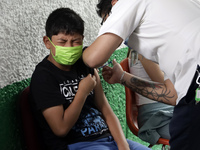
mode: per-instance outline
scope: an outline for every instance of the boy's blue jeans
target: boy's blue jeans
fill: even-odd
[[[68,145],[68,149],[71,150],[118,150],[117,144],[116,143],[112,137],[113,136],[108,136],[110,137],[103,138],[95,141],[89,142],[80,142]],[[129,140],[127,140],[128,144],[129,144],[130,150],[151,150],[145,146],[133,141]]]

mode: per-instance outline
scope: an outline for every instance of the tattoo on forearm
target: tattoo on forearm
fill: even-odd
[[[131,90],[136,92],[144,96],[157,101],[164,102],[170,101],[169,99],[173,98],[175,96],[173,95],[169,95],[172,93],[170,93],[171,91],[165,86],[162,83],[148,82],[147,81],[138,79],[139,78],[132,77],[130,80],[130,84],[127,84],[126,81],[123,80],[122,83],[124,85],[131,89]]]

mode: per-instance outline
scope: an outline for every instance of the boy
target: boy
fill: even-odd
[[[112,110],[104,94],[98,74],[96,70],[85,66],[81,58],[82,54],[83,37],[84,29],[84,22],[79,15],[69,8],[59,8],[51,13],[48,18],[46,24],[46,35],[43,39],[45,45],[47,49],[50,49],[50,54],[46,57],[37,66],[32,76],[30,88],[31,92],[31,102],[33,111],[41,129],[45,144],[49,150],[67,150],[65,149],[74,150],[76,149],[81,150],[96,150],[117,149],[122,150],[137,149],[139,150],[148,148],[132,141],[126,140],[119,122]]]

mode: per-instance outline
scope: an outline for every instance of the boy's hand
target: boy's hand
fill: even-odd
[[[88,76],[81,80],[79,84],[79,90],[80,90],[87,95],[93,90],[96,85],[96,77],[94,74],[93,76],[90,74],[88,74]]]

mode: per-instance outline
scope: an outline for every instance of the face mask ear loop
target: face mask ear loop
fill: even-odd
[[[51,44],[55,47],[55,46],[52,42],[48,36],[48,38]]]
[[[52,42],[48,36],[48,38],[49,40],[52,45],[56,48],[54,44]],[[53,55],[53,53],[51,49],[50,49],[52,56],[56,57]]]

